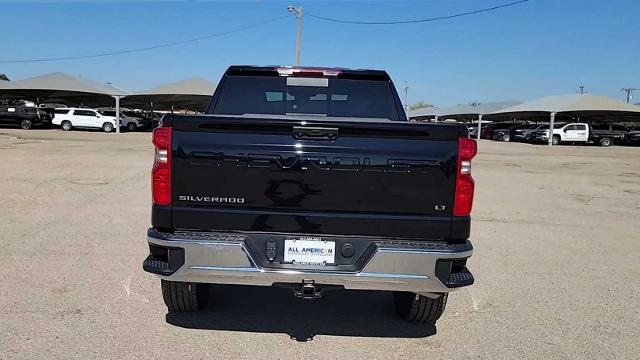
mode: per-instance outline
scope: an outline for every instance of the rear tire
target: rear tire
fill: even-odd
[[[405,320],[410,322],[435,324],[437,320],[441,317],[445,309],[447,301],[448,293],[443,294],[439,297],[434,299],[410,292],[394,292],[394,299],[397,313]]]
[[[30,130],[33,125],[32,121],[28,119],[23,119],[20,124],[20,127],[24,130]]]
[[[611,146],[612,142],[613,141],[609,138],[602,138],[599,142],[600,146],[605,147]]]
[[[178,282],[161,280],[162,292],[164,301],[170,313],[181,312],[196,312],[205,308],[208,302],[210,286],[209,284]]]
[[[127,129],[132,132],[136,130],[137,129],[137,125],[135,123],[131,122],[130,121],[127,125]]]
[[[102,127],[103,131],[108,133],[112,131],[113,131],[114,126],[110,123],[104,123]]]
[[[62,129],[65,131],[70,131],[72,129],[72,125],[71,122],[67,121],[63,121],[61,124]]]
[[[553,136],[552,141],[552,145],[560,145],[561,140],[559,136],[555,135],[557,136]]]
[[[504,134],[502,137],[502,141],[506,142],[510,142],[511,141],[510,134]]]

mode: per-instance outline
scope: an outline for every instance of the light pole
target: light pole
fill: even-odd
[[[632,95],[635,90],[639,90],[635,88],[624,88],[620,90],[626,92],[626,103],[630,103],[632,98],[633,98],[633,95]]]
[[[302,21],[303,11],[301,6],[296,7],[290,4],[287,9],[290,13],[296,13],[297,23],[297,29],[296,52],[296,61],[295,65],[298,66],[300,63],[300,55],[301,41]]]
[[[406,81],[404,82],[405,86],[404,88],[405,92],[405,103],[404,108],[405,106],[405,112],[408,112],[409,108],[408,97],[409,86],[408,85],[408,81]]]

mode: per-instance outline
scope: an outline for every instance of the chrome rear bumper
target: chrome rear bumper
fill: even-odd
[[[151,254],[145,262],[144,267],[146,271],[158,274],[165,280],[188,282],[229,284],[263,286],[271,286],[275,283],[301,283],[305,280],[311,280],[318,285],[333,285],[342,286],[347,289],[401,291],[421,293],[439,293],[448,292],[457,287],[473,284],[473,277],[464,266],[464,260],[472,255],[472,244],[425,246],[420,241],[395,243],[391,241],[377,242],[375,250],[359,271],[328,271],[321,268],[302,268],[276,269],[259,266],[246,243],[247,235],[213,234],[209,233],[205,238],[190,238],[186,236],[174,236],[170,238],[154,235],[150,229],[148,243],[158,247],[172,249],[182,257],[175,269],[163,275],[163,271],[155,271]],[[462,260],[464,273],[452,273],[450,268],[448,274],[442,275],[442,265],[451,264],[452,260]],[[466,282],[458,282],[461,274],[467,277]]]

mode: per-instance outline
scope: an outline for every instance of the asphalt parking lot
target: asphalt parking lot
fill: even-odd
[[[640,147],[553,147],[483,141],[473,170],[477,185],[472,231],[475,251],[469,265],[476,277],[476,285],[451,294],[446,312],[435,329],[413,326],[395,318],[391,294],[371,292],[334,292],[321,301],[305,302],[293,298],[286,289],[214,287],[210,309],[198,315],[168,316],[161,298],[159,280],[142,271],[141,264],[147,253],[145,234],[150,222],[150,167],[153,155],[149,133],[104,134],[100,132],[0,129],[0,197],[3,209],[0,218],[0,264],[3,271],[0,300],[0,359],[27,358],[136,358],[419,358],[507,358],[637,358],[640,353],[640,194]]]

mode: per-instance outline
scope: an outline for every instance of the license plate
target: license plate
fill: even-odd
[[[331,241],[324,241],[320,238],[308,237],[301,237],[303,238],[291,239],[285,239],[284,256],[284,261],[298,264],[321,265],[334,264],[335,260],[335,242]]]

